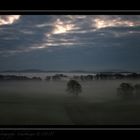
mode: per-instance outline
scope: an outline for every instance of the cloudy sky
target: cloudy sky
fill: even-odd
[[[0,70],[9,70],[32,69],[55,70],[91,70],[95,71],[112,70],[121,70],[140,71],[140,15],[20,15],[1,15],[0,18]]]

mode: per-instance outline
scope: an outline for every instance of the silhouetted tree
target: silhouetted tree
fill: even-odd
[[[85,81],[85,76],[81,75],[80,77],[81,81]]]
[[[80,76],[74,75],[73,78],[75,80],[80,80]]]
[[[119,73],[116,73],[113,75],[114,79],[123,79],[124,77],[125,76]]]
[[[87,75],[87,79],[89,80],[93,80],[94,76],[92,75]]]
[[[52,76],[52,80],[56,81],[61,80],[61,76],[59,74],[55,74],[57,75]]]
[[[140,84],[137,84],[134,86],[136,97],[140,98]]]
[[[36,81],[40,81],[43,80],[39,77],[32,77],[32,80]]]
[[[68,80],[67,87],[66,92],[67,90],[67,92],[77,96],[80,95],[78,94],[82,92],[82,88],[80,84],[78,84],[80,83],[75,80],[70,80],[69,82]]]
[[[51,79],[51,76],[46,76],[45,80],[48,81],[52,80]]]
[[[131,84],[127,83],[121,83],[119,87],[118,89],[117,87],[117,95],[122,97],[124,99],[132,99],[133,97],[133,92],[134,88]]]

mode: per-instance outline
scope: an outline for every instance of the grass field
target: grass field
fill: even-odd
[[[1,82],[0,85],[0,125],[125,125],[129,125],[140,124],[140,100],[128,100],[130,101],[121,100],[116,94],[116,89],[122,81],[101,81],[85,82],[81,83],[83,88],[83,92],[77,97],[67,94],[65,90],[66,88],[66,81],[60,82]],[[133,83],[137,83],[140,81],[128,81]]]

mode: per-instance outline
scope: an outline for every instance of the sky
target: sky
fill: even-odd
[[[113,70],[136,71],[140,71],[140,15],[0,15],[0,71],[5,70],[16,70],[31,69],[54,70],[79,70],[96,71]]]

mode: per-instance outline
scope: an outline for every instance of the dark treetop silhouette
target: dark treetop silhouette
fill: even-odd
[[[82,88],[80,84],[75,80],[70,80],[67,84],[67,91],[68,93],[72,93],[74,95],[78,96],[80,92],[81,93],[82,92]]]

